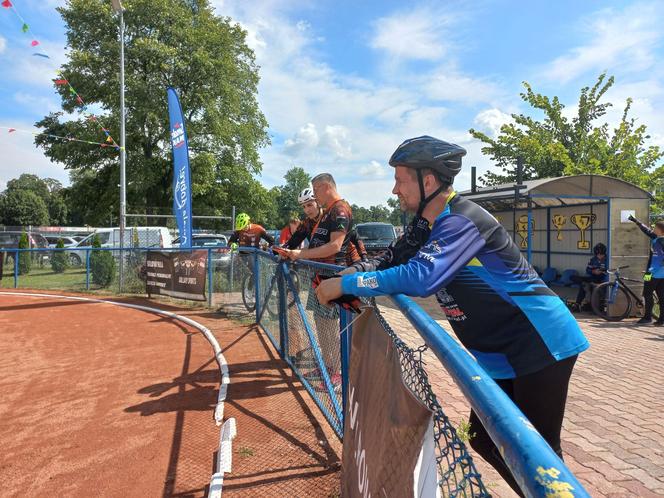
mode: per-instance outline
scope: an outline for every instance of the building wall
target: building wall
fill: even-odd
[[[564,207],[536,208],[532,209],[531,262],[542,270],[548,267],[555,267],[560,274],[567,269],[575,269],[583,274],[588,261],[592,255],[592,249],[599,241],[608,246],[608,204],[604,202],[587,205],[580,205]],[[514,237],[525,256],[528,248],[527,220],[528,216],[527,210],[517,210],[516,215],[516,230],[514,230],[514,216],[512,211],[492,213]]]
[[[629,265],[630,268],[623,270],[622,274],[640,281],[647,264],[650,246],[650,239],[642,233],[633,222],[621,223],[621,210],[634,210],[638,219],[645,223],[649,221],[649,201],[644,199],[612,199],[611,204],[611,267]],[[641,287],[640,283],[631,285],[633,287]]]

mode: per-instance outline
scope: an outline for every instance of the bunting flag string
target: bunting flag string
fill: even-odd
[[[116,143],[112,142],[112,138],[107,138],[106,143],[102,143],[66,136],[61,136],[43,132],[37,132],[10,127],[0,126],[0,130],[7,130],[8,134],[17,133],[15,132],[29,134],[35,136],[44,136],[65,141],[83,143],[93,145],[97,145],[103,148],[111,147],[115,150],[122,150]]]
[[[58,78],[53,81],[56,86],[67,86],[69,90],[70,96],[74,97],[78,105],[81,106],[81,113],[90,121],[95,122],[104,132],[106,137],[106,143],[102,143],[82,141],[88,143],[99,145],[103,147],[107,147],[111,146],[119,151],[121,148],[106,129],[104,129],[98,119],[92,114],[88,113],[88,109],[83,99],[71,84],[69,80],[62,75],[61,71],[56,71]],[[28,34],[31,38],[30,46],[34,48],[42,45],[35,35],[25,19],[20,14],[11,0],[3,0],[0,5],[14,13],[21,23],[21,30],[24,34]],[[47,52],[42,47],[42,51],[33,53],[32,55],[38,57],[46,59],[51,59]],[[55,137],[58,138],[67,138],[65,137]]]

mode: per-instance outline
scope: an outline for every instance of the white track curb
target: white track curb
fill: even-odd
[[[7,295],[37,297],[55,298],[106,304],[159,314],[187,324],[200,331],[212,346],[220,371],[221,378],[218,401],[214,415],[215,421],[218,426],[223,423],[224,404],[230,379],[228,365],[217,340],[209,329],[201,324],[189,318],[167,311],[152,307],[94,298],[53,294],[6,291],[0,291],[0,295]],[[232,450],[232,440],[236,434],[236,423],[234,418],[230,418],[223,425],[221,429],[217,471],[212,477],[210,484],[208,498],[220,498],[222,493],[223,473],[231,472]]]

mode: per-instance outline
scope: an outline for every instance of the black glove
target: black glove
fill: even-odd
[[[357,313],[361,313],[360,307],[362,303],[358,297],[351,295],[346,294],[330,302],[337,304],[346,310]],[[312,281],[312,286],[314,290],[318,287],[322,281],[331,278],[338,278],[342,276],[337,274],[333,275],[324,275],[316,274]]]
[[[630,215],[628,218],[629,221],[634,222],[638,222],[638,221],[634,216]]]

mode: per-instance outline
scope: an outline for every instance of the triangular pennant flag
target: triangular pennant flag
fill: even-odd
[[[13,128],[9,128],[8,131],[8,133],[11,133],[16,131],[17,130]]]
[[[81,97],[77,95],[76,98],[76,100],[79,104],[83,104],[83,101]]]
[[[103,143],[99,145],[103,148],[106,147],[108,147],[108,145]]]
[[[56,79],[58,80],[53,80],[56,85],[65,85],[69,82],[65,79]]]
[[[34,39],[31,43],[31,46],[34,47],[38,46],[40,43],[39,41],[35,40]]]
[[[29,26],[25,23],[23,23],[22,30],[23,34],[24,33],[28,32],[29,28]]]
[[[5,8],[9,8],[13,6],[10,0],[4,0],[1,5]]]
[[[71,95],[76,95],[76,91],[71,87],[69,89]]]
[[[108,136],[106,140],[107,143],[112,143],[113,141],[112,137]]]
[[[50,59],[50,57],[48,55],[40,53],[33,53],[33,56],[36,56],[48,59]]]
[[[96,117],[93,115],[91,115],[86,118],[90,121],[96,121]]]

